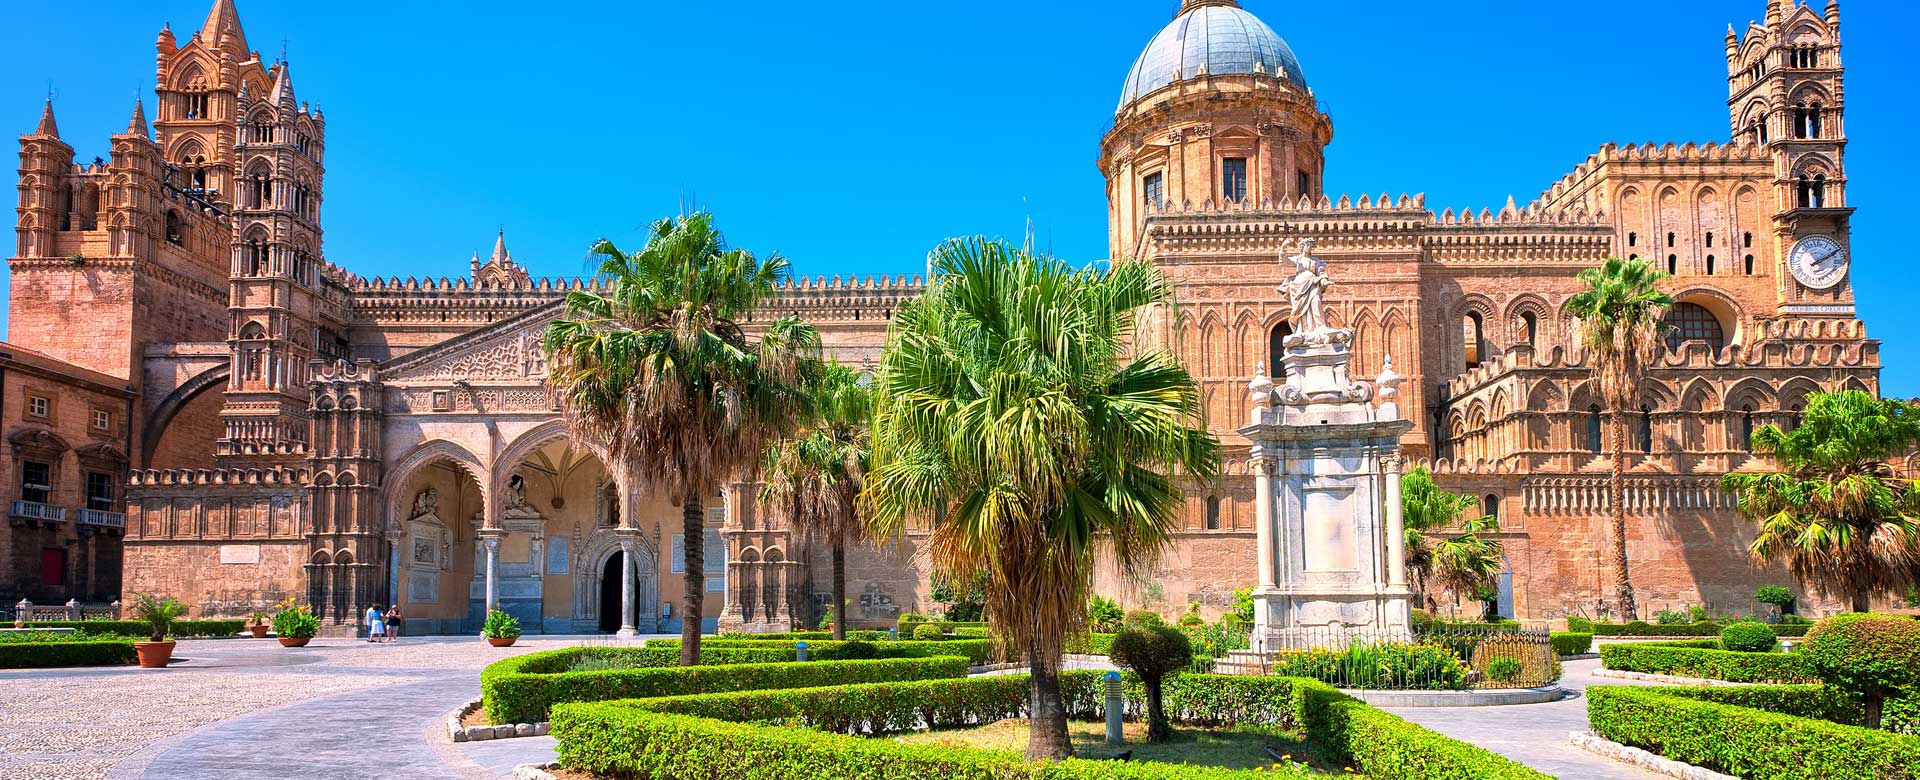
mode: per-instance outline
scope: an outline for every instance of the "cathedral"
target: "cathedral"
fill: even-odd
[[[9,523],[0,533],[0,598],[59,603],[155,592],[182,598],[198,616],[241,616],[291,597],[312,605],[332,633],[350,633],[368,604],[401,604],[415,631],[474,632],[491,601],[535,632],[676,631],[683,597],[681,511],[661,497],[622,518],[606,469],[571,441],[547,389],[539,335],[581,280],[531,278],[500,236],[463,278],[367,277],[327,261],[322,241],[328,121],[299,95],[291,67],[251,48],[232,0],[216,0],[204,23],[184,38],[164,27],[157,36],[154,103],[137,102],[105,159],[77,160],[47,104],[33,133],[22,136],[8,341],[0,346],[0,487],[9,492]],[[1581,287],[1575,275],[1611,256],[1642,258],[1671,273],[1668,348],[1653,366],[1627,454],[1628,551],[1641,605],[1754,614],[1754,586],[1793,583],[1783,568],[1755,568],[1745,552],[1754,532],[1716,485],[1722,473],[1766,467],[1749,453],[1749,434],[1764,424],[1792,425],[1809,392],[1879,388],[1878,343],[1866,337],[1851,295],[1840,10],[1765,0],[1764,18],[1725,34],[1728,136],[1701,143],[1603,144],[1528,202],[1456,211],[1404,193],[1340,194],[1323,189],[1335,127],[1286,41],[1236,0],[1186,0],[1127,70],[1097,165],[1108,192],[1110,256],[1156,263],[1178,287],[1179,314],[1160,318],[1143,335],[1172,347],[1199,379],[1226,462],[1217,483],[1188,485],[1187,517],[1161,573],[1139,582],[1102,569],[1095,589],[1133,607],[1215,614],[1255,578],[1254,468],[1238,429],[1249,417],[1249,381],[1279,374],[1290,309],[1279,259],[1311,245],[1335,282],[1325,297],[1326,324],[1354,332],[1354,374],[1401,373],[1407,467],[1422,466],[1497,517],[1505,552],[1496,608],[1527,621],[1601,615],[1610,590],[1605,409],[1564,301]],[[772,631],[815,621],[828,589],[824,546],[795,534],[742,480],[706,501],[705,615],[712,628]],[[919,276],[791,280],[771,308],[813,321],[838,361],[875,366],[891,313],[923,287]],[[862,627],[933,609],[919,531],[850,553],[848,621]]]

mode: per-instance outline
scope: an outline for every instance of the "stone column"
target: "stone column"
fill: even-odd
[[[485,551],[485,610],[489,613],[497,607],[496,566],[500,539],[504,534],[502,530],[489,528],[479,530],[479,535]]]
[[[1401,472],[1403,457],[1396,453],[1382,458],[1387,523],[1388,585],[1395,589],[1404,589],[1408,586],[1405,554],[1405,532],[1404,509],[1402,501]]]
[[[634,583],[636,578],[637,529],[622,528],[614,530],[622,551],[622,606],[621,625],[616,633],[617,637],[628,638],[637,636],[638,632],[634,621],[635,607]]]
[[[1276,581],[1274,524],[1275,518],[1272,473],[1274,464],[1261,446],[1255,443],[1251,464],[1255,475],[1256,503],[1257,581],[1256,593],[1273,590]]]

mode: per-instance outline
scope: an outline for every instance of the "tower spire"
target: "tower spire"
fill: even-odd
[[[210,47],[221,45],[223,36],[230,45],[240,52],[249,51],[234,4],[232,0],[216,0],[198,34],[204,45]]]
[[[142,100],[136,97],[136,105],[133,111],[126,133],[131,134],[136,134],[144,138],[150,138],[147,119],[145,114]]]
[[[489,261],[495,263],[501,263],[509,258],[504,242],[504,229],[502,228],[497,236],[496,243]]]
[[[58,138],[59,134],[53,110],[51,96],[46,101],[34,135]]]

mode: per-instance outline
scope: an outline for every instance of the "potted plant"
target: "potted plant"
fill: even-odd
[[[490,610],[483,628],[483,633],[489,644],[495,647],[510,647],[522,633],[519,623],[514,617],[498,609]]]
[[[250,614],[247,627],[253,638],[265,638],[271,628],[271,616],[266,611],[255,611]]]
[[[165,668],[170,661],[176,642],[168,638],[172,622],[187,612],[186,606],[175,599],[169,598],[162,600],[146,594],[136,594],[134,612],[138,619],[149,624],[150,641],[134,643],[140,668]]]
[[[318,633],[319,621],[304,605],[297,605],[290,599],[281,604],[279,610],[273,617],[273,630],[278,636],[279,643],[286,647],[303,647]]]

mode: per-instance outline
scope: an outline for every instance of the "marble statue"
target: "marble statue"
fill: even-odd
[[[417,494],[413,506],[411,517],[416,518],[437,513],[438,500],[437,489],[430,487]]]
[[[509,479],[506,498],[508,508],[515,509],[532,510],[525,495],[525,480],[518,474],[514,474]]]
[[[1304,334],[1317,333],[1328,329],[1325,313],[1324,293],[1331,284],[1325,263],[1312,255],[1311,250],[1315,242],[1310,238],[1300,239],[1297,251],[1294,255],[1281,258],[1282,265],[1293,267],[1293,273],[1283,290],[1288,296],[1293,311],[1288,321],[1295,333]]]

